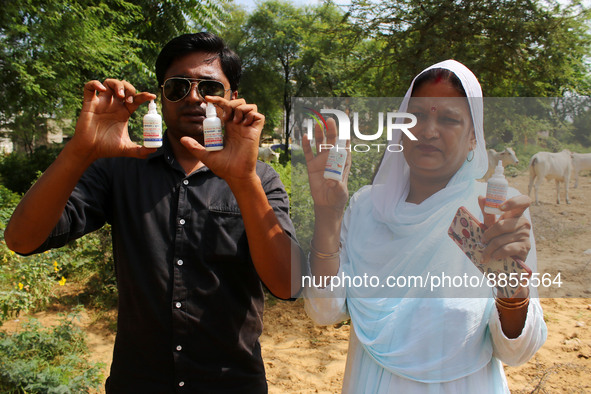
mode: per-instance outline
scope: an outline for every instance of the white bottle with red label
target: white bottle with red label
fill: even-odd
[[[338,140],[337,144],[330,149],[325,168],[324,175],[324,179],[332,179],[340,182],[343,180],[343,176],[347,155],[346,142],[343,140]]]
[[[157,148],[162,146],[162,117],[158,114],[154,100],[151,100],[148,107],[149,111],[143,118],[143,136],[144,146],[150,148]]]
[[[508,188],[508,183],[503,174],[504,170],[502,165],[502,161],[499,161],[494,173],[487,183],[487,191],[484,212],[486,213],[499,215],[503,213],[499,208],[504,202],[506,200]]]
[[[204,146],[207,151],[215,151],[223,149],[223,138],[221,120],[217,116],[216,110],[215,106],[211,103],[207,103],[206,114],[206,118],[203,122]]]

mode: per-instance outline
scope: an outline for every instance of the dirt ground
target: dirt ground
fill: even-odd
[[[553,278],[560,272],[563,285],[559,287],[555,285],[541,292],[541,301],[548,329],[548,338],[545,344],[529,362],[519,367],[505,367],[512,393],[576,393],[591,392],[591,177],[581,177],[579,189],[570,189],[571,205],[564,204],[564,191],[562,191],[562,204],[557,205],[554,183],[542,183],[540,194],[541,205],[531,207],[533,227],[537,243],[539,273],[550,273]],[[270,393],[340,393],[347,352],[350,325],[316,326],[304,313],[302,300],[291,302],[270,300],[266,308],[264,318],[264,331],[261,341],[269,385]],[[110,365],[114,333],[92,313],[83,315],[81,323],[86,328],[92,360]],[[527,174],[509,179],[510,185],[527,194]],[[55,313],[43,312],[34,316],[50,324],[55,320]],[[8,331],[17,329],[19,322],[12,321],[1,328]]]

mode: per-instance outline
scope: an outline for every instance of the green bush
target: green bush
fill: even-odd
[[[24,193],[29,189],[32,183],[37,177],[39,171],[43,172],[55,160],[62,147],[38,147],[31,156],[24,153],[14,152],[0,157],[0,176],[4,185],[9,189],[18,193]]]
[[[66,279],[62,272],[61,262],[67,259],[65,250],[54,250],[27,257],[20,256],[7,248],[3,239],[0,243],[0,263],[2,267],[0,274],[0,325],[7,319],[13,318],[30,309],[41,308],[47,305],[53,293],[53,289],[58,283],[64,286]]]
[[[291,162],[288,161],[284,164],[277,162],[271,162],[270,164],[279,175],[282,182],[291,201],[291,189],[292,185],[291,176]]]
[[[88,362],[85,357],[88,351],[86,344],[84,332],[72,322],[78,317],[78,311],[62,318],[59,324],[52,328],[45,328],[35,319],[30,319],[19,332],[10,334],[0,331],[0,393],[88,393],[91,389],[98,390],[104,378],[102,371],[104,364]]]

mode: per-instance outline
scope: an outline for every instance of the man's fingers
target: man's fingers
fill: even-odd
[[[126,100],[126,97],[135,95],[136,91],[134,87],[129,82],[120,80],[114,79],[109,78],[104,81],[104,85],[107,89],[111,91],[112,95],[122,100]]]
[[[210,102],[215,105],[222,109],[223,113],[220,119],[225,123],[235,118],[235,108],[241,105],[243,105],[247,102],[243,99],[228,100],[222,97],[216,96],[205,96],[206,102]],[[242,119],[242,114],[240,114],[240,122]]]
[[[214,154],[219,152],[211,152],[207,151],[203,145],[202,145],[192,137],[185,136],[180,139],[181,144],[194,156],[201,161],[205,158],[212,153]]]
[[[96,91],[103,92],[107,90],[107,89],[102,83],[97,80],[93,80],[88,82],[84,85],[84,91],[83,98],[84,102],[89,102],[93,100],[96,96]]]
[[[132,103],[128,103],[129,109],[130,107],[131,112],[133,112],[138,109],[140,105],[151,100],[155,100],[157,97],[156,95],[148,92],[141,92],[132,97],[133,98]]]

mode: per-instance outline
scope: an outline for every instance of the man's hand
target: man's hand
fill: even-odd
[[[81,155],[86,155],[90,161],[103,157],[125,156],[143,158],[154,152],[155,148],[146,148],[132,142],[129,137],[128,130],[128,123],[130,115],[144,102],[155,99],[155,95],[147,92],[137,93],[134,87],[129,82],[112,79],[106,79],[103,84],[98,81],[91,81],[85,84],[83,105],[71,143]]]
[[[225,129],[224,140],[224,149],[217,151],[208,151],[194,138],[186,136],[180,139],[183,146],[217,175],[226,180],[230,185],[234,182],[251,181],[256,175],[256,165],[260,135],[264,125],[265,117],[257,111],[257,106],[253,104],[247,104],[243,98],[229,101],[223,98],[214,96],[206,96],[206,101],[211,102],[223,110],[221,119]]]

